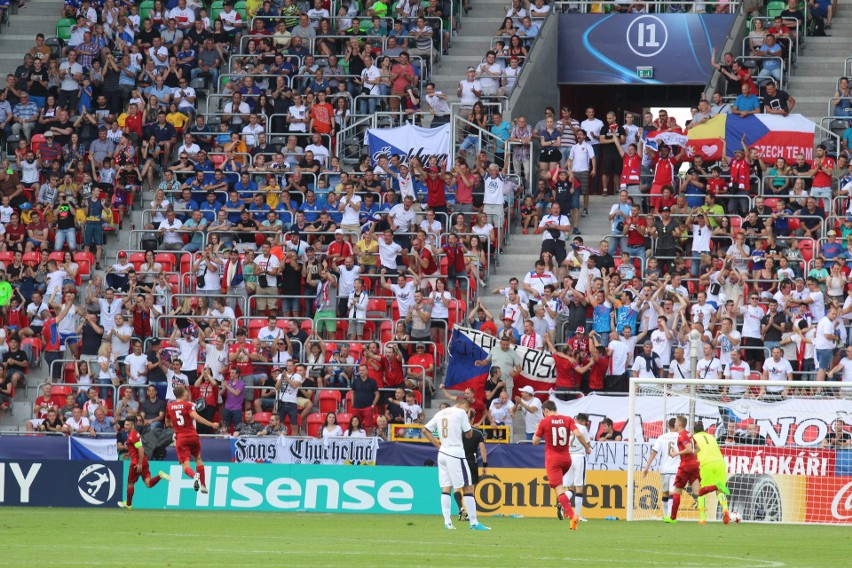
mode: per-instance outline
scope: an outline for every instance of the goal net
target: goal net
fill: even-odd
[[[663,518],[664,494],[673,494],[676,464],[662,457],[677,441],[667,434],[669,420],[681,415],[687,419],[687,430],[692,434],[697,421],[717,440],[726,464],[729,508],[745,522],[852,524],[852,385],[840,383],[691,380],[633,379],[624,436],[629,443],[627,473],[627,520],[657,520]],[[682,492],[678,520],[699,520],[698,499],[688,487]],[[705,496],[706,522],[720,521],[722,510],[714,492]]]

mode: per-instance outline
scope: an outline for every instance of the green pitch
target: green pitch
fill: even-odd
[[[446,566],[500,566],[671,567],[754,568],[789,567],[849,567],[849,527],[761,525],[744,523],[736,525],[681,523],[677,525],[649,522],[590,521],[581,524],[577,532],[568,531],[568,523],[552,519],[481,518],[493,531],[487,532],[468,531],[466,523],[456,522],[457,531],[445,531],[440,517],[307,514],[193,512],[60,509],[35,509],[4,507],[0,519],[2,536],[0,563],[3,567],[84,566],[184,567],[315,566],[431,565]]]

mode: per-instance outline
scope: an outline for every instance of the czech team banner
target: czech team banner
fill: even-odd
[[[379,446],[379,439],[375,437],[367,438],[357,438],[341,437],[317,439],[311,438],[278,436],[272,437],[231,438],[232,458],[234,462],[243,463],[310,464],[339,465],[375,465]]]
[[[720,160],[724,148],[730,158],[735,150],[742,149],[743,137],[747,146],[758,150],[764,162],[774,164],[777,158],[783,158],[789,162],[795,160],[797,154],[802,153],[808,161],[813,159],[815,123],[800,114],[791,114],[787,116],[767,114],[750,115],[746,117],[722,114],[718,115],[688,131],[686,150],[689,158],[699,155],[709,160]]]
[[[403,162],[408,162],[411,157],[416,157],[425,167],[431,157],[436,157],[439,164],[449,170],[452,166],[452,161],[448,159],[450,151],[450,124],[434,128],[425,128],[407,124],[399,127],[382,129],[368,129],[365,135],[365,143],[369,148],[371,163],[374,167],[382,155],[389,157],[393,154],[398,154]]]
[[[486,358],[491,348],[498,344],[498,339],[491,335],[477,330],[456,325],[453,329],[449,352],[449,359],[444,386],[450,390],[462,390],[473,387],[479,397],[484,397],[484,385],[487,378],[490,366],[475,366],[473,362]],[[516,345],[511,348],[519,353],[521,361],[521,374],[514,378],[514,390],[528,385],[537,391],[548,391],[554,386],[556,368],[552,356],[547,352]]]
[[[734,419],[744,428],[743,424],[756,423],[760,434],[765,437],[769,446],[783,447],[792,445],[806,447],[820,446],[836,417],[852,415],[852,400],[838,399],[811,399],[791,398],[783,401],[768,403],[753,399],[742,399],[727,403],[723,406],[710,404],[705,401],[695,401],[695,419],[703,421],[706,431],[713,433],[723,419]],[[560,414],[573,416],[581,412],[588,414],[591,422],[589,430],[596,435],[604,418],[612,419],[616,430],[622,431],[625,439],[629,432],[628,398],[592,394],[569,402],[553,398]],[[636,398],[636,411],[638,423],[636,427],[637,442],[655,439],[663,430],[663,420],[680,414],[690,415],[689,401],[687,397],[669,397],[641,396]]]
[[[185,476],[180,466],[173,462],[152,462],[151,471],[165,470],[173,480],[135,493],[133,504],[136,509],[226,510],[241,511],[296,511],[340,513],[407,514],[440,515],[440,491],[437,467],[393,467],[349,468],[321,465],[287,464],[215,463],[205,464],[209,495],[193,490],[193,479]]]
[[[590,84],[705,85],[713,69],[709,64],[714,46],[723,44],[730,30],[735,16],[731,14],[563,14],[559,15],[558,46],[558,82],[565,84]]]

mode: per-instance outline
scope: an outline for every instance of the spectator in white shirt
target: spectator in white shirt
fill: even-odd
[[[831,363],[839,335],[838,327],[840,326],[840,320],[837,318],[838,310],[835,305],[831,305],[828,309],[826,314],[817,324],[814,344],[817,366],[817,381],[824,381],[826,373],[831,369]]]

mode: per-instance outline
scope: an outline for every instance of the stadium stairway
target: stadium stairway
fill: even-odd
[[[539,258],[540,245],[542,237],[531,233],[525,236],[521,233],[518,225],[513,225],[509,244],[500,258],[500,263],[495,273],[490,276],[488,285],[481,296],[483,304],[498,321],[503,305],[503,296],[489,293],[495,288],[507,286],[510,278],[516,277],[522,282],[525,274],[533,269],[535,261]],[[609,211],[616,198],[611,196],[590,196],[588,217],[581,218],[580,227],[585,245],[595,248],[609,233],[609,222],[607,218]],[[450,402],[439,390],[430,408],[424,409],[427,420],[437,412],[441,402]],[[522,440],[525,436],[523,419],[519,413],[513,423],[513,440]],[[499,326],[500,321],[494,322]]]
[[[443,56],[440,67],[435,68],[432,77],[437,89],[448,96],[450,102],[457,102],[456,92],[458,83],[465,78],[467,66],[479,64],[491,46],[491,41],[500,26],[510,4],[505,0],[473,0],[469,14],[461,19],[459,31],[452,39],[452,48],[449,55]]]
[[[24,9],[10,8],[9,17],[11,24],[0,29],[0,70],[4,76],[13,72],[23,61],[23,56],[35,43],[36,33],[42,33],[48,38],[55,35],[55,24],[58,19],[63,2],[55,0],[29,0]],[[15,399],[8,412],[0,412],[0,430],[16,429],[24,430],[24,422],[32,416],[32,405],[39,393],[37,387],[47,379],[48,375],[47,365],[42,362],[41,366],[32,369],[27,379],[27,387],[16,392]]]
[[[808,37],[807,42],[807,49],[801,53],[794,73],[791,77],[787,90],[796,100],[795,111],[809,118],[819,125],[822,118],[829,115],[828,108],[828,101],[836,91],[838,79],[847,72],[844,68],[846,58],[850,56],[850,40],[845,32],[852,24],[852,10],[841,10],[832,22],[831,37]]]
[[[35,37],[37,33],[43,33],[47,39],[55,35],[55,26],[60,16],[60,11],[63,4],[62,0],[28,0],[26,7],[15,12],[10,11],[11,26],[4,26],[0,35],[0,71],[5,75],[13,73],[18,66],[22,64],[24,54],[35,45]]]

